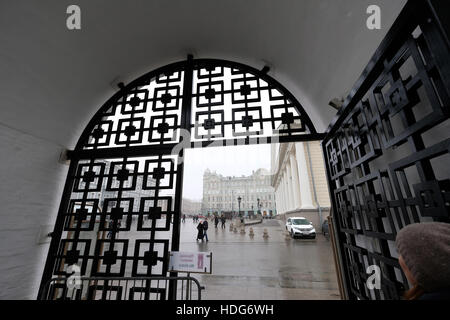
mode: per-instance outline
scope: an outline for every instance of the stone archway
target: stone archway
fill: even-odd
[[[169,250],[176,251],[179,247],[179,229],[182,194],[184,149],[222,145],[230,145],[319,140],[323,138],[323,134],[317,133],[310,119],[297,99],[283,86],[267,74],[268,68],[260,70],[235,62],[211,59],[194,59],[189,59],[165,66],[146,74],[127,85],[120,85],[120,90],[105,103],[90,121],[80,138],[74,151],[69,154],[71,162],[40,288],[40,295],[51,278],[70,276],[71,266],[78,266],[80,275],[90,277],[143,277],[166,276],[168,272]],[[136,287],[130,288],[115,287],[117,298],[132,299],[133,293],[144,289]],[[165,297],[167,287],[157,289]],[[104,287],[92,289],[103,291]]]

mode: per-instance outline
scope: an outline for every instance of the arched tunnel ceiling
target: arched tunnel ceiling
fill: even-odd
[[[96,111],[116,91],[111,84],[120,81],[127,82],[152,69],[185,58],[187,53],[193,53],[196,58],[216,58],[234,60],[261,69],[267,62],[271,67],[270,74],[288,88],[297,98],[309,114],[318,131],[324,131],[336,112],[327,103],[334,98],[349,92],[407,0],[232,0],[222,1],[200,0],[140,0],[120,1],[102,0],[52,1],[48,0],[32,1],[0,1],[0,76],[1,80],[0,99],[0,123],[72,149],[84,127]],[[81,7],[82,30],[70,31],[66,28],[66,7],[74,3]],[[380,5],[382,12],[382,30],[371,30],[366,29],[366,9],[371,4]]]

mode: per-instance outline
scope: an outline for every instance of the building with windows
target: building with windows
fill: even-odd
[[[184,198],[182,200],[182,214],[191,215],[195,215],[200,214],[202,207],[202,203],[201,201]]]
[[[330,199],[327,185],[325,167],[320,142],[301,142],[277,144],[273,144],[271,150],[271,162],[273,175],[271,183],[275,191],[277,212],[285,216],[303,216],[310,220],[315,226],[320,228],[322,221],[328,216],[330,205]]]
[[[208,169],[204,172],[203,179],[203,191],[202,212],[205,214],[220,213],[233,213],[238,214],[239,208],[238,198],[241,197],[240,207],[241,213],[247,216],[258,212],[258,204],[260,212],[264,216],[272,216],[276,214],[276,208],[274,188],[271,185],[271,179],[268,170],[264,169],[258,169],[248,176],[242,176],[238,177],[232,176],[223,176]]]

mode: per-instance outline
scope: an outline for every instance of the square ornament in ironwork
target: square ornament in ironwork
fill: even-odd
[[[118,123],[118,131],[115,139],[115,143],[120,145],[127,144],[131,144],[142,143],[143,130],[144,124],[144,118],[131,118],[129,119],[120,119]]]
[[[409,104],[409,101],[407,93],[405,87],[404,87],[402,79],[398,79],[390,89],[387,94],[389,103],[391,107],[390,111],[391,117],[400,111]]]
[[[364,198],[364,207],[366,211],[367,216],[373,218],[378,218],[382,216],[384,216],[384,210],[377,205],[382,201],[382,197],[378,194],[374,195],[375,194],[369,194],[371,195],[366,195]]]
[[[100,220],[99,231],[109,231],[114,230],[114,225],[116,230],[117,231],[125,231],[130,230],[132,219],[134,203],[135,199],[131,197],[126,198],[123,197],[119,198],[108,198],[104,199],[102,214]],[[118,221],[121,220],[120,226]]]
[[[161,111],[178,110],[180,106],[180,86],[168,86],[164,87],[157,87],[154,91],[152,111]]]
[[[348,149],[346,145],[345,137],[339,136],[331,139],[326,143],[326,148],[328,156],[330,163],[331,179],[334,180],[346,175],[351,172],[348,161],[349,156],[348,153]]]
[[[94,259],[91,272],[91,276],[109,276],[113,277],[115,276],[120,277],[124,276],[125,272],[126,262],[126,254],[128,251],[128,247],[129,239],[98,239],[96,242],[96,246],[94,255]],[[113,270],[106,267],[111,267],[120,263],[118,272],[113,272]]]
[[[223,124],[224,110],[212,110],[210,111],[204,111],[196,112],[195,117],[195,139],[206,139],[224,137],[224,122]]]
[[[145,161],[145,169],[142,188],[144,190],[171,189],[173,188],[174,177],[176,173],[174,167],[174,160],[170,158],[166,159],[150,159]],[[155,184],[150,182],[157,180]]]
[[[90,191],[88,192],[96,191],[100,191],[102,186],[104,170],[105,170],[105,163],[82,163],[78,165],[77,172],[75,180],[73,192],[81,192]]]
[[[418,203],[422,216],[432,217],[436,218],[441,217],[450,217],[450,206],[449,201],[445,199],[445,194],[450,195],[450,180],[445,180],[439,181],[435,180],[431,181],[423,182],[413,185],[414,192],[417,199]]]
[[[123,106],[121,110],[121,114],[125,115],[126,114],[134,114],[143,113],[147,111],[148,91],[147,89],[142,89],[136,90],[136,88],[128,92],[126,97],[124,100]]]
[[[165,276],[168,270],[169,252],[168,250],[169,246],[169,240],[160,239],[148,240],[144,240],[138,239],[135,243],[135,249],[132,270],[132,277],[147,276],[151,275],[154,276]],[[147,270],[143,272],[139,272],[143,267],[139,268],[140,263]],[[160,250],[156,249],[156,248],[160,247]],[[157,255],[162,253],[162,256]],[[155,272],[158,270],[160,272]],[[157,266],[160,265],[160,268]]]
[[[126,190],[128,191],[135,190],[136,186],[138,169],[139,167],[139,161],[134,161],[116,162],[110,162],[110,169],[107,181],[106,191],[113,191]]]
[[[237,108],[232,110],[232,122],[233,136],[246,136],[253,135],[262,134],[263,128],[261,118],[262,120],[262,112],[261,107],[249,107],[247,108]]]
[[[216,106],[223,105],[224,101],[224,85],[223,81],[210,81],[206,82],[202,82],[197,84],[197,107],[203,107]]]
[[[103,120],[98,123],[92,131],[88,140],[85,144],[85,148],[88,148],[96,146],[98,147],[103,146],[109,146],[110,144],[111,133],[113,126],[113,121],[107,120]]]
[[[154,143],[152,142],[157,142],[161,143],[166,142],[176,142],[177,137],[176,132],[177,127],[178,129],[178,115],[172,115],[152,116],[150,122],[150,127],[149,142]]]
[[[69,203],[68,209],[66,215],[65,213],[64,231],[91,231],[94,229],[99,199],[72,199]]]
[[[272,128],[276,133],[281,134],[289,134],[305,132],[306,130],[305,126],[300,114],[293,104],[287,103],[282,104],[272,105],[270,107]]]
[[[259,84],[259,80],[255,77],[250,77],[246,78],[242,78],[232,79],[232,103],[235,104],[244,103],[261,102],[261,96]]]
[[[170,230],[170,223],[173,212],[172,206],[173,200],[171,196],[157,196],[153,197],[146,197],[140,199],[140,205],[138,222],[137,227],[137,231],[166,231]],[[165,221],[165,225],[158,224],[157,220],[161,222]],[[161,220],[161,219],[164,214],[165,219]],[[145,220],[151,220],[149,223]]]
[[[61,239],[58,250],[59,254],[56,261],[55,266],[54,274],[57,275],[67,276],[71,275],[67,273],[67,268],[72,265],[76,264],[80,266],[81,275],[85,273],[89,259],[89,256],[91,244],[91,240],[87,239]]]
[[[329,153],[329,158],[330,164],[333,164],[331,165],[336,166],[338,163],[338,158],[336,149],[333,147]]]

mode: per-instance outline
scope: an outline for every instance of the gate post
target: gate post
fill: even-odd
[[[332,214],[327,217],[328,222],[330,238],[331,243],[333,252],[333,256],[335,264],[335,268],[337,277],[339,290],[340,294],[342,300],[348,300],[348,296],[346,292],[345,285],[345,281],[343,280],[342,267],[342,262],[340,258],[339,250],[338,245],[336,242],[338,240],[334,237],[336,236],[334,224],[334,220]]]

